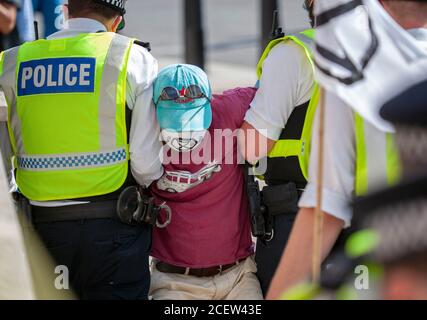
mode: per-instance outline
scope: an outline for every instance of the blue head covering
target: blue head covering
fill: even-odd
[[[212,113],[210,101],[212,97],[212,93],[209,81],[205,72],[196,66],[183,64],[175,64],[167,67],[161,70],[154,84],[154,88],[153,99],[156,104],[157,116],[161,129],[164,129],[178,132],[189,131],[201,131],[209,128],[212,121]],[[184,99],[176,101],[158,101],[164,88],[169,87],[174,87],[181,93],[191,85],[195,85],[199,86],[203,94],[209,98],[188,99]]]

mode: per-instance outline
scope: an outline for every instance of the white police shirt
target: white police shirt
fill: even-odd
[[[250,108],[246,114],[245,121],[254,127],[257,131],[266,130],[267,137],[271,140],[278,140],[290,116],[296,107],[301,105],[310,100],[315,85],[313,69],[304,51],[301,46],[292,41],[287,42],[276,45],[271,51],[266,59],[263,63],[263,72],[260,81],[260,86],[252,103]]]
[[[355,122],[353,109],[344,102],[332,92],[327,92],[325,96],[325,116],[324,139],[324,156],[323,189],[322,210],[327,213],[339,219],[344,221],[346,227],[350,226],[353,213],[352,212],[351,204],[354,193],[355,177],[356,150],[355,141]],[[300,207],[312,208],[316,206],[316,196],[318,169],[318,145],[319,141],[318,132],[318,113],[314,121],[313,134],[309,167],[309,181],[301,199],[299,203]],[[421,46],[427,50],[427,29],[413,29],[408,31],[418,41]],[[378,130],[378,134],[385,134],[374,126],[372,130]]]
[[[130,143],[130,156],[131,168],[133,175],[138,183],[144,186],[148,186],[154,181],[161,177],[163,173],[163,168],[159,157],[162,146],[161,142],[159,138],[160,132],[156,117],[155,107],[152,101],[153,90],[152,84],[157,76],[158,70],[158,64],[156,59],[144,48],[133,44],[130,54],[127,71],[127,82],[126,99],[127,105],[132,111],[132,118],[129,141]],[[55,33],[48,37],[48,39],[53,39],[73,37],[83,33],[93,33],[106,30],[105,26],[99,22],[95,20],[83,18],[75,18],[67,21],[63,30]],[[40,202],[32,201],[31,204],[39,206],[59,206],[83,203],[74,201],[56,201]]]

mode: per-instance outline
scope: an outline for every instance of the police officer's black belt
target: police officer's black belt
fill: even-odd
[[[108,200],[106,201],[102,201],[92,202],[84,204],[70,205],[58,207],[49,207],[31,206],[33,223],[52,222],[69,221],[84,220],[97,219],[118,218],[116,212],[117,200]]]

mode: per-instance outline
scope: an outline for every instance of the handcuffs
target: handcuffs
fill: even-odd
[[[172,213],[170,208],[165,202],[160,205],[156,205],[153,197],[149,195],[141,187],[131,186],[124,189],[120,195],[117,204],[117,215],[122,222],[131,225],[139,225],[145,223],[158,228],[164,228],[170,224],[172,216]],[[160,219],[160,215],[164,211],[167,217],[163,223]]]

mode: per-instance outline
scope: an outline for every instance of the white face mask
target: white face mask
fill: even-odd
[[[201,131],[183,132],[170,131],[165,129],[161,131],[161,135],[164,142],[172,149],[178,152],[188,152],[193,150],[197,148],[201,143],[207,131],[205,130]]]

